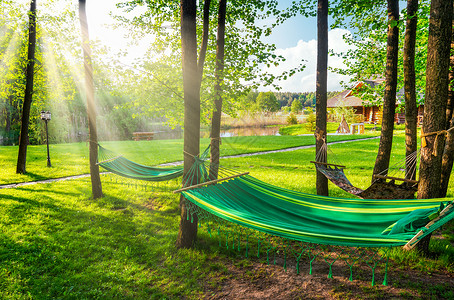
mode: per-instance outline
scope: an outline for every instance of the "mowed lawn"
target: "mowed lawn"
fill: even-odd
[[[23,186],[12,189],[0,189],[0,298],[11,299],[184,299],[214,298],[226,289],[241,283],[243,288],[253,289],[257,282],[277,277],[298,280],[305,275],[297,275],[291,267],[285,272],[262,263],[263,259],[254,258],[246,259],[244,250],[234,251],[218,241],[215,234],[211,237],[203,228],[199,228],[199,238],[193,249],[176,249],[175,245],[179,224],[179,196],[172,193],[182,183],[178,180],[155,184],[134,184],[117,181],[114,176],[102,175],[104,198],[92,200],[89,178]],[[328,282],[319,293],[334,298],[356,298],[351,290],[354,286],[360,298],[454,298],[454,246],[454,224],[448,224],[432,238],[430,259],[414,253],[409,254],[397,249],[391,255],[391,274],[388,287],[370,285],[370,280],[358,278],[351,283],[338,277],[327,281],[325,273],[314,273],[310,282]],[[221,160],[222,165],[240,171],[249,171],[253,176],[276,185],[303,192],[315,193],[315,170],[310,161],[314,159],[314,148],[301,150]],[[331,149],[337,160],[348,166],[346,173],[353,184],[365,189],[370,181],[379,140],[377,139],[331,145]],[[182,144],[177,141],[160,141],[161,149],[155,152],[149,151],[156,141],[146,142],[116,142],[102,143],[108,148],[118,152],[130,154],[132,159],[144,163],[156,164],[181,159]],[[284,139],[273,146],[271,140],[261,138],[237,140],[239,151],[233,142],[223,141],[223,149],[233,148],[229,154],[243,153],[247,149],[267,149],[305,143],[305,136],[293,144]],[[87,158],[79,158],[77,153],[84,153],[86,144],[71,145],[54,145],[55,169],[61,164],[81,165],[80,173]],[[394,141],[392,164],[404,158],[404,137],[398,134]],[[330,195],[344,197],[351,196],[330,183]],[[71,152],[72,161],[58,158],[57,153],[64,153],[64,148]],[[36,155],[40,160],[37,169],[45,169],[45,156]],[[286,289],[285,281],[265,288]],[[1,174],[3,182],[15,182],[8,175]],[[449,197],[453,197],[453,184],[451,183]],[[64,171],[70,174],[79,167]],[[409,280],[407,276],[412,276],[421,280]],[[151,158],[154,153],[162,158]],[[63,174],[56,171],[55,176],[59,177]],[[301,290],[300,296],[304,297],[305,290]],[[201,144],[208,145],[208,139]],[[2,161],[5,156],[2,148]],[[310,285],[304,289],[312,289]]]

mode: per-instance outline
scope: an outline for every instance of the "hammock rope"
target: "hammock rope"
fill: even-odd
[[[371,186],[364,190],[353,185],[348,179],[344,172],[345,167],[337,160],[335,155],[325,142],[316,154],[316,161],[313,162],[317,170],[329,179],[333,183],[345,191],[361,198],[388,199],[396,198],[405,199],[413,199],[416,191],[416,187],[417,181],[413,180],[416,173],[419,151],[415,152],[396,163],[387,169],[375,175]],[[399,185],[394,183],[395,180],[403,180],[404,182]],[[330,163],[328,163],[328,151],[330,154]],[[386,179],[392,180],[388,183]]]
[[[430,136],[435,135],[434,146],[432,153],[435,156],[439,155],[438,154],[438,139],[440,135],[442,138],[446,138],[449,132],[450,133],[453,129],[454,131],[454,127],[452,127],[446,130],[435,131],[435,132],[424,133],[422,127],[421,130],[421,147],[427,147],[427,141],[426,137]]]

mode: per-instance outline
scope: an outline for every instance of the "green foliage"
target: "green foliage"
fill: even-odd
[[[333,26],[347,26],[353,29],[351,36],[344,36],[344,40],[350,45],[354,46],[354,50],[349,50],[342,53],[337,53],[333,52],[332,54],[343,58],[346,67],[342,69],[336,68],[332,69],[337,73],[351,76],[351,82],[361,81],[369,79],[384,78],[386,65],[386,46],[388,21],[386,17],[386,2],[363,1],[359,2],[355,1],[350,5],[340,2],[330,5],[330,9],[335,19]],[[430,1],[424,0],[419,4],[415,60],[416,84],[417,94],[424,95],[425,87],[425,74],[427,51],[428,27]],[[384,85],[373,88],[365,85],[361,91],[358,91],[361,98],[368,101],[372,104],[380,105],[383,99]],[[398,63],[399,67],[399,74],[403,74],[403,44],[404,44],[406,9],[403,8],[401,14],[401,21],[397,24],[390,24],[399,26],[399,46],[402,50],[399,53]],[[403,86],[403,75],[398,76],[398,92]],[[417,100],[419,104],[423,103],[424,99],[422,97]],[[403,95],[400,95],[398,100],[403,101]]]
[[[29,136],[31,144],[41,144],[45,142],[45,124],[39,117],[40,111],[49,110],[52,114],[52,119],[49,123],[49,142],[54,143],[84,141],[88,138],[85,92],[78,88],[79,80],[83,79],[83,69],[80,36],[80,28],[77,12],[69,3],[60,10],[55,10],[52,2],[39,3],[37,32],[38,36],[37,43],[35,69],[34,91],[30,117]],[[176,123],[171,117],[165,118],[166,114],[162,110],[148,115],[150,108],[145,105],[139,107],[131,100],[138,95],[156,102],[168,98],[166,104],[173,109],[177,108],[174,94],[170,95],[159,84],[149,88],[144,84],[150,79],[143,76],[138,79],[137,73],[114,61],[105,62],[102,59],[108,50],[102,47],[96,42],[92,42],[93,62],[98,118],[98,137],[102,140],[131,139],[132,132],[142,130],[149,131],[151,118],[155,117],[157,121],[166,121],[171,125]],[[21,118],[21,110],[25,87],[24,73],[27,53],[26,8],[11,1],[4,1],[1,7],[2,13],[0,17],[0,31],[5,34],[0,41],[0,60],[3,65],[0,76],[0,144],[17,144]],[[174,70],[161,70],[165,74],[175,74]],[[131,83],[131,89],[125,89],[124,83]],[[165,79],[170,84],[171,76]],[[176,113],[182,116],[182,109]]]
[[[298,121],[296,117],[293,113],[290,113],[288,117],[287,118],[287,122],[289,125],[293,125],[298,124]]]
[[[301,104],[300,100],[294,100],[291,105],[291,112],[295,114],[297,114],[301,112],[303,108],[302,104]]]
[[[255,112],[257,108],[256,104],[256,100],[259,94],[259,92],[254,90],[250,90],[247,94],[240,97],[239,96],[238,102],[240,103],[240,107],[243,112]]]
[[[291,111],[291,107],[287,106],[283,106],[282,108],[281,106],[281,111],[284,113],[290,113]]]
[[[316,116],[316,115],[312,107],[307,107],[304,112],[305,112],[306,117],[305,121],[306,127],[310,132],[313,132],[315,130]]]
[[[296,100],[300,101],[303,107],[311,106],[315,106],[315,93],[313,92],[298,92],[300,93],[292,92],[274,92],[275,95],[279,102],[281,107],[286,106],[287,106],[291,107],[292,103]],[[336,91],[329,91],[331,92],[327,92],[327,97],[328,99],[338,94],[340,92]]]
[[[182,93],[180,36],[180,7],[178,1],[124,1],[116,5],[131,14],[123,14],[117,17],[121,25],[131,29],[131,34],[139,40],[145,34],[151,33],[154,37],[154,41],[150,46],[149,52],[152,59],[145,58],[138,64],[139,68],[151,74],[146,80],[141,80],[139,74],[130,74],[137,79],[124,82],[124,90],[134,90],[136,86],[135,82],[141,82],[141,86],[149,92],[137,95],[133,100],[139,105],[143,105],[148,108],[146,113],[151,114],[163,115],[164,110],[171,126],[182,125],[183,117],[183,102],[181,98]],[[278,76],[262,72],[262,66],[276,66],[286,59],[275,53],[276,48],[274,44],[263,42],[265,37],[270,35],[275,25],[262,21],[278,16],[281,21],[289,17],[282,13],[277,7],[278,1],[270,1],[227,1],[227,13],[225,39],[225,57],[222,88],[223,92],[224,112],[230,115],[235,115],[238,110],[251,110],[250,99],[243,97],[251,91],[255,90],[262,85],[272,85],[278,78],[285,78],[301,70],[304,66],[298,66]],[[201,91],[202,111],[202,116],[210,114],[213,102],[216,56],[216,38],[218,1],[211,1],[210,6],[208,48],[204,67]],[[197,25],[198,44],[201,45],[202,15],[204,1],[199,1],[197,11],[198,16]],[[201,122],[207,122],[206,118],[202,118]],[[149,95],[153,95],[156,90],[156,97]],[[140,10],[139,14],[134,12]]]
[[[258,111],[262,111],[268,113],[273,112],[277,112],[280,108],[279,102],[278,102],[276,97],[273,92],[269,91],[271,92],[260,92],[256,100],[256,106]]]

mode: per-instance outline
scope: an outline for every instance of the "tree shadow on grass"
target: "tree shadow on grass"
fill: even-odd
[[[109,195],[101,199],[94,200],[83,196],[89,194],[89,189],[84,186],[74,186],[74,183],[66,183],[57,190],[48,191],[45,187],[29,189],[23,188],[13,195],[5,193],[0,196],[0,213],[8,216],[10,227],[0,233],[0,288],[0,298],[15,295],[37,298],[104,298],[139,299],[179,297],[187,293],[194,282],[192,271],[200,257],[195,257],[193,262],[188,259],[192,252],[180,252],[174,246],[177,233],[177,217],[160,210],[151,210],[144,205]],[[19,203],[20,210],[14,212]],[[177,271],[173,270],[178,265]]]
[[[38,181],[50,179],[49,177],[44,176],[40,174],[36,174],[31,172],[26,172],[24,175],[29,177],[31,180],[29,181]]]

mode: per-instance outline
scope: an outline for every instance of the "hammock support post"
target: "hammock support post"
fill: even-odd
[[[412,250],[415,247],[419,241],[419,237],[424,234],[425,229],[422,229],[402,248],[408,251]],[[427,225],[423,228],[428,229],[444,216],[449,210],[453,208],[453,202],[452,202],[444,208],[440,213],[439,216],[434,219],[427,224]]]
[[[108,159],[101,161],[96,163],[96,165],[101,165],[101,164],[109,162],[114,160],[123,156],[124,155],[118,155],[118,156]]]
[[[242,173],[226,177],[210,181],[194,185],[183,188],[173,191],[174,194],[179,193],[184,191],[194,189],[203,186],[213,184],[218,182],[227,180],[231,179],[245,175],[248,175],[249,173],[250,172],[246,172]]]
[[[401,181],[409,183],[418,184],[419,182],[418,180],[414,180],[403,178],[388,176],[380,175],[378,174],[374,174],[373,177],[379,179],[385,179]]]
[[[328,163],[315,161],[310,161],[311,163],[323,165],[330,166],[340,167],[341,168],[346,169],[346,166],[342,165]]]

